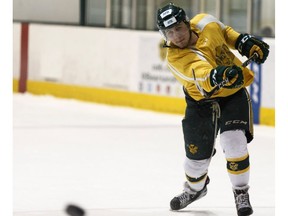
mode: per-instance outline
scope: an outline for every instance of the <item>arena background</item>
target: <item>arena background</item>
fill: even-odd
[[[155,10],[168,1],[141,1],[142,3],[134,1],[116,1],[70,0],[54,1],[40,0],[36,2],[29,0],[14,0],[13,10],[13,92],[29,92],[35,94],[48,94],[65,98],[73,98],[81,100],[114,105],[129,106],[137,108],[180,114],[184,112],[185,104],[181,87],[169,71],[164,60],[165,49],[161,48],[162,39],[155,25]],[[266,7],[275,8],[275,1],[257,1],[253,0],[241,1],[197,1],[173,1],[177,4],[187,9],[187,14],[191,16],[198,12],[209,12],[234,27],[238,31],[253,33],[270,45],[270,56],[264,65],[250,64],[256,75],[255,81],[249,88],[253,104],[255,124],[275,126],[275,45],[275,12]],[[235,52],[244,61],[246,59]]]

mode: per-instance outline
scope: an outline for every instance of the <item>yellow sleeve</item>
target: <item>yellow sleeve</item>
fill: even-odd
[[[231,27],[224,24],[219,20],[213,16],[209,14],[203,13],[199,14],[198,14],[190,20],[190,25],[193,30],[197,33],[201,33],[204,28],[207,24],[216,23],[222,31],[223,34],[229,48],[234,49],[235,49],[235,43],[240,34]],[[202,21],[205,20],[204,22]]]
[[[224,36],[227,43],[229,47],[229,48],[234,49],[235,49],[235,45],[236,41],[240,34],[231,27],[230,26],[226,26],[226,28],[224,30]]]
[[[199,93],[195,84],[195,79],[205,91],[210,91],[213,89],[210,83],[210,73],[213,68],[211,64],[210,64],[199,54],[191,52],[191,50],[185,49],[183,50],[170,48],[168,52],[167,58],[168,62],[168,66],[173,74],[180,83],[187,89],[195,89]]]

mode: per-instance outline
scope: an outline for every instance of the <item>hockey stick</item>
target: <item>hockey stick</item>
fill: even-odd
[[[208,99],[214,94],[217,92],[229,82],[229,79],[227,78],[220,83],[216,85],[216,87],[209,92],[206,92],[199,84],[196,79],[195,73],[193,69],[193,74],[195,83],[197,87],[197,88],[203,96],[207,99]],[[244,62],[243,62],[241,66],[244,67],[248,66],[254,59],[258,57],[258,55],[256,52],[251,56]]]

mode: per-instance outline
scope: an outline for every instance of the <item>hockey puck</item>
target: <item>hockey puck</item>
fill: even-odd
[[[79,206],[73,205],[67,205],[66,209],[66,213],[71,216],[83,216],[85,215],[85,211],[81,208]]]

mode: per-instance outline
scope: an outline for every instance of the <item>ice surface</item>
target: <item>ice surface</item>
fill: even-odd
[[[210,182],[207,196],[179,212],[173,212],[169,210],[170,199],[181,192],[185,177],[183,169],[184,147],[181,125],[182,116],[145,111],[129,108],[102,105],[65,99],[60,99],[49,96],[36,96],[29,94],[13,94],[14,185],[14,216],[62,216],[66,215],[63,210],[68,203],[74,203],[84,208],[89,216],[131,216],[155,216],[185,215],[194,216],[231,216],[236,214],[232,189],[226,170],[226,162],[217,139],[216,147],[218,152],[213,158],[209,170]],[[275,206],[275,181],[274,177],[275,155],[274,127],[259,126],[255,125],[255,138],[249,146],[251,168],[250,187],[250,198],[255,212],[252,216],[274,216]]]

